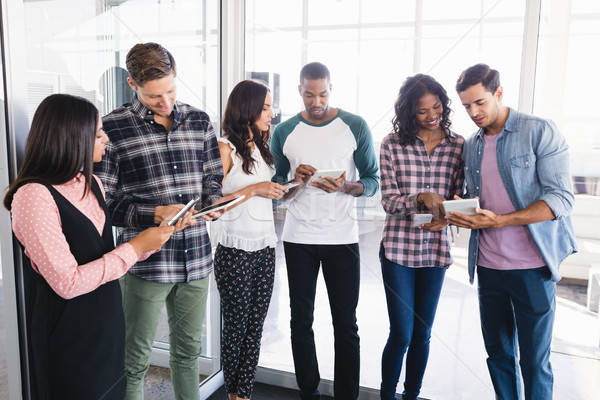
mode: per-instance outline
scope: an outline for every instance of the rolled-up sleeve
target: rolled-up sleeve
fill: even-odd
[[[561,218],[570,215],[573,207],[575,198],[573,192],[570,168],[570,158],[568,145],[552,121],[547,121],[544,132],[539,135],[539,141],[536,154],[537,162],[537,166],[536,170],[543,192],[541,199],[546,203],[553,212],[556,218]]]

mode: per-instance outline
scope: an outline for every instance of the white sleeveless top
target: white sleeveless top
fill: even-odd
[[[216,232],[217,242],[226,247],[231,247],[246,251],[256,251],[268,247],[276,247],[277,239],[274,224],[272,205],[272,200],[262,197],[254,196],[240,205],[228,211],[215,222],[215,231],[211,226],[211,231]],[[252,153],[252,157],[257,161],[253,166],[251,174],[246,174],[242,168],[242,160],[235,148],[227,138],[219,137],[218,141],[229,144],[232,149],[231,157],[233,164],[223,183],[222,191],[224,195],[230,194],[249,185],[265,181],[270,181],[274,174],[274,169],[265,162],[256,146]]]

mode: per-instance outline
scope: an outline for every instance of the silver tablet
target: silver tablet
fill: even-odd
[[[237,203],[245,198],[245,195],[241,195],[241,196],[225,201],[217,203],[214,203],[211,205],[201,209],[195,214],[191,218],[197,218],[208,213],[221,210],[222,209],[231,206],[236,203]]]
[[[200,200],[200,196],[196,198],[191,200],[168,222],[169,227],[175,224],[176,224],[178,220],[184,216],[186,212],[187,212]]]
[[[326,176],[330,177],[334,179],[338,179],[344,172],[346,170],[342,169],[330,169],[328,170],[317,170],[310,178],[306,185],[308,186],[313,180],[318,179],[324,180],[323,179],[323,177]]]
[[[451,200],[443,201],[442,204],[446,215],[450,215],[450,212],[454,211],[466,215],[475,215],[475,208],[479,208],[479,199],[462,199],[460,200]]]
[[[432,214],[414,214],[413,217],[412,221],[412,225],[413,227],[417,227],[421,225],[421,224],[430,223],[432,220]]]

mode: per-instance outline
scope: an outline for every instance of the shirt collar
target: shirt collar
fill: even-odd
[[[518,113],[517,111],[509,107],[509,115],[504,127],[504,131],[505,130],[509,132],[513,132],[518,130],[518,122],[519,118]]]
[[[505,124],[503,130],[500,134],[505,131],[509,132],[513,132],[518,131],[518,126],[519,116],[517,111],[510,107],[508,107],[509,115]],[[479,138],[483,139],[484,133],[484,129],[480,128],[476,134]]]
[[[131,101],[131,106],[132,112],[140,118],[148,122],[154,121],[154,112],[145,107],[139,100],[135,92]],[[176,100],[173,109],[174,116],[174,120],[173,127],[179,124],[180,116],[178,110],[178,105]]]

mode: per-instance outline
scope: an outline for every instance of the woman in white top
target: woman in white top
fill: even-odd
[[[221,306],[224,325],[221,350],[224,368],[225,386],[230,400],[250,399],[254,384],[263,326],[272,293],[274,279],[276,235],[273,220],[272,199],[280,199],[288,188],[272,182],[274,158],[270,153],[268,145],[272,113],[270,90],[262,81],[246,80],[236,85],[229,97],[222,123],[223,137],[218,140],[224,172],[223,194],[245,195],[245,199],[221,217],[219,243],[215,255],[214,272],[221,298]]]

